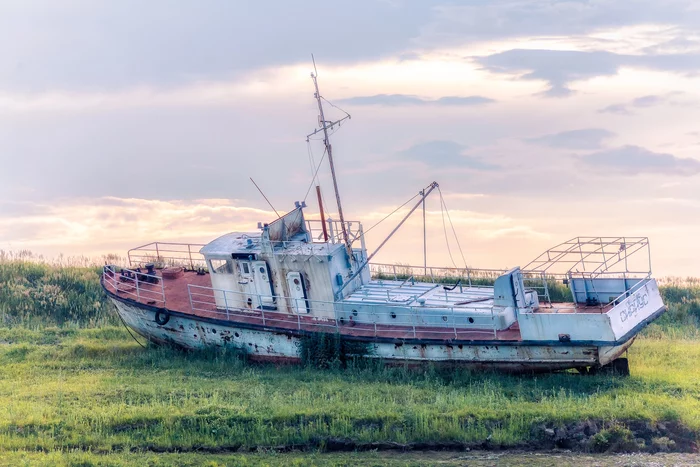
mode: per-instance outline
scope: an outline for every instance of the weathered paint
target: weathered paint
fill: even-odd
[[[655,312],[664,308],[662,298],[656,280],[649,280],[628,297],[617,305],[607,313],[615,338],[619,339],[626,335],[641,323],[653,316]]]
[[[372,343],[372,356],[384,359],[388,363],[411,363],[432,362],[482,368],[488,367],[510,371],[541,371],[601,365],[619,356],[632,342],[601,348],[591,345],[584,346],[576,345],[521,345],[439,343],[424,344],[398,341]],[[113,299],[119,313],[127,325],[146,338],[158,343],[168,343],[190,349],[201,349],[213,347],[227,347],[245,349],[251,359],[255,360],[279,362],[296,362],[300,360],[300,335],[293,333],[237,327],[234,322],[229,325],[205,322],[194,316],[188,317],[173,314],[165,325],[158,325],[155,321],[155,311],[128,301]],[[604,349],[604,357],[600,357],[600,351]]]
[[[650,279],[632,294],[605,313],[521,313],[518,317],[522,340],[542,340],[557,341],[565,334],[571,341],[617,341],[625,337],[639,325],[647,320],[653,319],[665,308],[655,279]]]

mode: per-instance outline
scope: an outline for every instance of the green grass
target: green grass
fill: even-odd
[[[515,446],[531,439],[533,426],[547,422],[561,423],[589,419],[608,421],[620,420],[677,421],[700,433],[700,344],[693,340],[639,339],[630,352],[632,378],[605,376],[583,377],[570,373],[536,376],[512,376],[427,368],[421,371],[398,368],[350,368],[343,370],[321,370],[297,367],[251,366],[228,354],[189,354],[173,350],[138,347],[123,329],[107,327],[62,333],[57,331],[25,331],[9,339],[13,342],[0,346],[0,450],[19,450],[120,452],[124,450],[156,450],[238,449],[242,447],[308,445],[320,447],[330,438],[348,439],[358,443],[383,442],[445,442],[478,443],[488,439],[495,445]],[[5,341],[12,331],[3,330]]]
[[[601,375],[584,377],[569,373],[534,376],[513,376],[456,370],[389,368],[349,363],[346,368],[326,358],[327,369],[249,365],[235,353],[185,353],[168,349],[139,347],[119,323],[98,282],[99,268],[40,264],[26,261],[3,261],[0,254],[0,465],[44,464],[85,465],[168,465],[175,460],[182,465],[201,465],[195,455],[155,454],[150,451],[231,451],[282,446],[301,446],[322,449],[330,440],[341,439],[358,443],[389,442],[484,443],[508,448],[533,440],[533,427],[589,420],[611,423],[618,421],[675,421],[689,428],[697,438],[700,428],[700,338],[698,331],[700,285],[694,280],[665,280],[661,289],[670,312],[646,330],[630,350],[631,378]],[[283,455],[265,452],[256,455],[210,454],[212,465],[288,465],[292,463],[326,465],[385,464],[368,455],[360,458],[306,454]],[[332,340],[308,343],[307,348],[333,350],[338,344]],[[395,465],[430,465],[407,462]]]

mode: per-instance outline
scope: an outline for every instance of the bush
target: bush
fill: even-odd
[[[628,428],[618,425],[613,425],[612,427],[602,430],[591,437],[590,444],[591,450],[595,452],[632,452],[639,449],[632,432]]]

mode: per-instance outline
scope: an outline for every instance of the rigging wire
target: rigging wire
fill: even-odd
[[[311,145],[311,143],[309,139],[307,139],[307,149],[310,167],[310,172],[312,176],[312,184],[315,180],[314,171],[315,165],[315,161],[312,150]]]
[[[394,214],[404,207],[413,200],[421,194],[419,193],[412,197],[400,206],[373,225],[366,230],[353,241],[358,240],[363,237],[374,228],[380,224]]]
[[[321,190],[321,197],[323,202],[324,208],[325,213],[330,217],[331,212],[327,209],[330,205],[327,201],[323,190]],[[313,177],[313,168],[315,165],[315,160],[310,142],[307,141],[309,147],[309,151],[311,156],[311,160],[313,164],[311,168],[312,174]],[[322,186],[320,177],[317,173],[316,176],[311,180],[315,180],[318,186]]]
[[[319,170],[325,158],[327,152],[324,148],[324,152],[322,157],[312,177],[312,179],[311,183],[308,188],[306,194],[303,199],[304,203],[306,201],[311,190],[314,185],[315,180]]]
[[[447,214],[448,219],[459,250],[465,269],[469,269],[462,249],[453,223],[451,220],[451,218],[439,186],[438,185],[438,190],[440,197],[441,202]],[[444,223],[444,218],[443,221]]]
[[[323,100],[333,107],[339,110],[344,113],[345,113],[346,116],[350,117],[350,114],[343,109],[329,101],[324,97],[322,96],[320,96]]]
[[[454,267],[457,268],[457,266],[454,260],[452,255],[448,237],[447,232],[445,220],[445,212],[446,207],[444,206],[443,199],[440,192],[440,205],[442,220],[444,234],[447,248],[450,259]]]
[[[307,139],[307,148],[309,159],[311,175],[312,175],[312,186],[315,182],[320,188],[321,182],[320,178],[317,173],[318,169],[314,172],[314,167],[316,167],[315,161],[315,157],[313,156],[313,152],[311,144],[310,139]],[[332,218],[330,217],[331,212],[327,210],[329,205],[326,200],[323,190],[321,190],[321,196],[324,208],[323,210],[326,214],[328,219]],[[308,191],[307,194],[308,197]]]

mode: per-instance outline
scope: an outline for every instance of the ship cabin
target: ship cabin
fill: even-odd
[[[346,222],[351,240],[360,240],[361,247],[352,249],[352,260],[349,256],[337,222],[328,221],[326,232],[317,232],[320,221],[305,221],[303,207],[298,202],[296,208],[269,224],[259,225],[259,231],[251,233],[229,233],[214,240],[200,249],[209,270],[216,307],[221,310],[259,310],[300,315],[319,320],[334,320],[352,325],[359,324],[464,328],[509,329],[516,321],[518,312],[533,311],[539,307],[537,291],[525,289],[519,267],[506,272],[496,280],[493,287],[468,287],[460,282],[450,284],[422,282],[413,276],[403,279],[371,278],[360,222]]]
[[[352,261],[344,244],[339,240],[338,223],[331,220],[327,222],[326,235],[330,237],[326,242],[323,232],[316,232],[320,221],[305,221],[302,205],[298,203],[296,208],[269,224],[259,225],[260,231],[251,233],[229,233],[214,240],[200,249],[209,270],[217,308],[262,310],[311,315],[318,318],[335,318],[334,303],[343,286],[353,275],[353,266],[363,263],[368,256],[363,241],[361,247],[352,249]],[[369,269],[365,268],[342,292],[347,294],[370,282]],[[358,227],[349,233],[355,237],[361,235],[360,223],[347,223]]]

